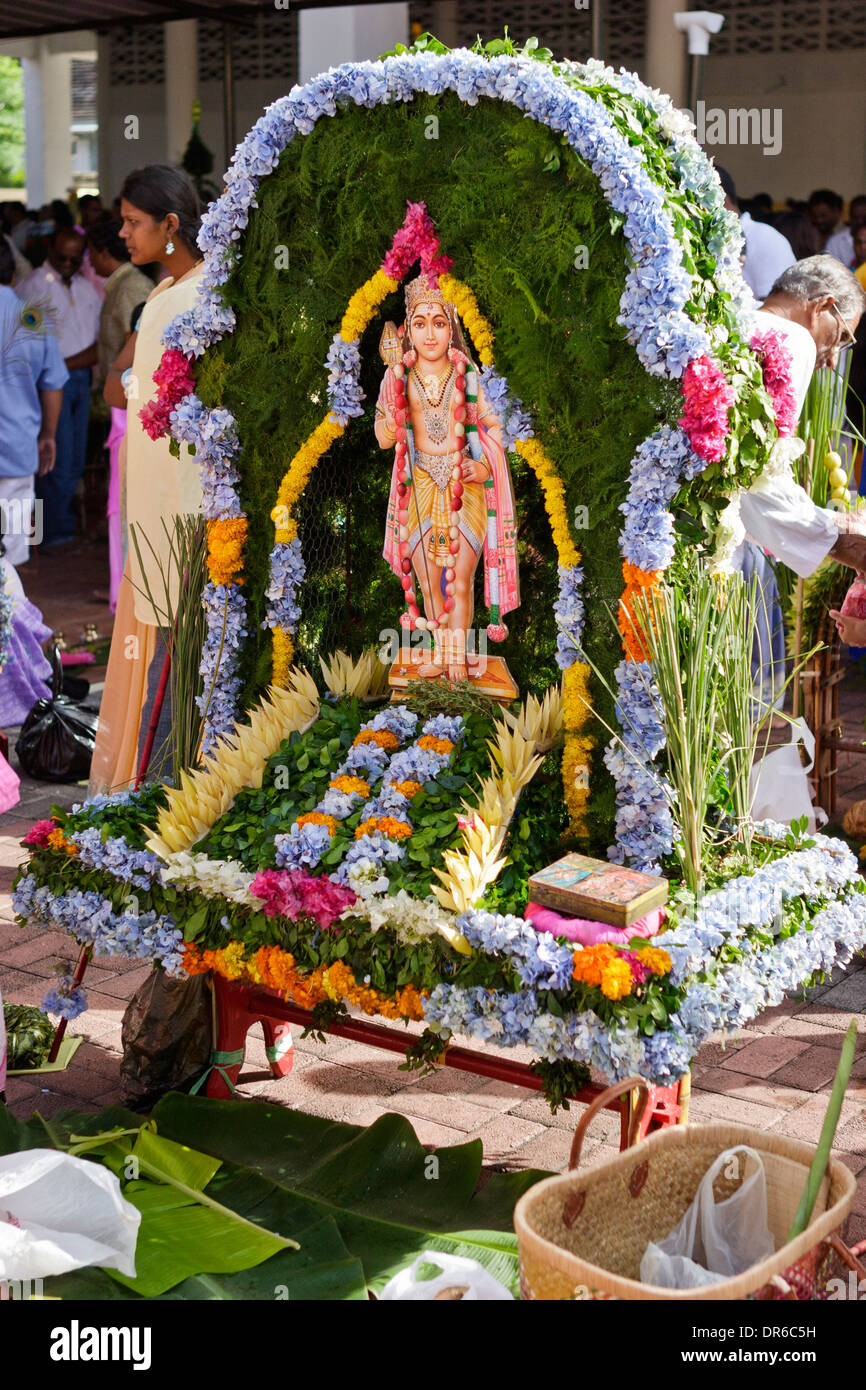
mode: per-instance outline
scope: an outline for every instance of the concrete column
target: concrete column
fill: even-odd
[[[457,0],[438,0],[435,11],[433,32],[438,39],[449,47],[456,47],[458,40],[458,23],[459,13]]]
[[[51,40],[42,40],[40,59],[42,75],[44,156],[46,196],[49,200],[57,197],[65,199],[72,180],[72,138],[70,130],[72,117],[71,96],[71,57],[65,52],[53,53],[49,46]]]
[[[646,51],[642,74],[649,85],[669,95],[677,106],[684,106],[687,100],[688,84],[688,60],[685,36],[676,29],[673,15],[688,8],[684,0],[648,0],[647,7]]]
[[[23,57],[22,65],[25,126],[25,148],[26,194],[28,206],[37,207],[46,201],[47,189],[44,150],[43,99],[43,77],[39,57]]]
[[[323,71],[347,61],[361,61],[375,58],[399,42],[407,43],[409,23],[407,2],[356,7],[347,6],[299,11],[299,82],[304,83]]]
[[[111,153],[112,146],[111,133],[111,98],[109,78],[109,65],[110,39],[107,34],[99,34],[97,38],[97,172],[98,186],[105,206],[110,205],[112,199],[119,190],[115,186],[115,171],[112,166]]]
[[[198,94],[198,21],[193,19],[169,22],[164,25],[166,63],[165,70],[166,162],[179,166],[191,133],[193,103]]]

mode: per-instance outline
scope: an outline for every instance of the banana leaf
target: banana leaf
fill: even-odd
[[[476,1259],[516,1294],[518,1286],[516,1238],[513,1233],[513,1208],[520,1195],[546,1174],[534,1169],[512,1174],[492,1174],[477,1196],[484,1152],[480,1140],[437,1150],[432,1156],[420,1143],[410,1123],[402,1115],[385,1115],[368,1127],[343,1124],[275,1106],[215,1100],[172,1093],[160,1099],[152,1114],[160,1133],[272,1179],[279,1193],[294,1198],[291,1206],[272,1207],[276,1197],[246,1214],[277,1231],[287,1229],[280,1222],[300,1210],[299,1203],[315,1204],[334,1217],[349,1250],[362,1261],[370,1290],[374,1292],[425,1249],[436,1249]]]
[[[480,1189],[483,1145],[476,1141],[428,1153],[404,1117],[387,1114],[367,1128],[338,1123],[279,1107],[249,1102],[221,1101],[170,1093],[151,1112],[160,1138],[221,1161],[207,1188],[208,1195],[256,1225],[298,1241],[301,1250],[283,1251],[244,1273],[186,1272],[162,1299],[275,1298],[283,1287],[289,1299],[349,1299],[380,1291],[389,1278],[427,1248],[475,1258],[516,1294],[518,1280],[513,1211],[517,1198],[544,1174],[536,1169],[514,1174],[492,1174]],[[65,1298],[134,1297],[137,1282],[122,1291],[118,1277],[102,1271],[82,1271],[46,1282],[46,1292]],[[115,1107],[99,1115],[60,1114],[51,1120],[51,1130],[65,1142],[70,1134],[97,1134],[113,1127],[141,1123],[141,1118]],[[164,1198],[147,1211],[139,1241],[143,1270],[150,1272],[150,1256],[142,1243],[163,1235],[185,1207],[169,1206],[165,1188],[147,1184]],[[5,1127],[0,1113],[0,1151],[45,1144],[45,1132],[38,1121]]]
[[[190,1276],[154,1301],[280,1301],[337,1301],[368,1300],[367,1288],[361,1263],[349,1254],[335,1222],[329,1218],[315,1222],[298,1234],[301,1242],[300,1250],[286,1250],[253,1268],[231,1274],[217,1275],[210,1273]],[[68,1300],[97,1301],[150,1301],[118,1282],[104,1269],[86,1268],[46,1282],[45,1293]]]

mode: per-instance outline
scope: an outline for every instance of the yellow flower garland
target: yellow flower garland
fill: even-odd
[[[550,523],[560,565],[565,568],[572,568],[580,564],[581,556],[572,539],[565,502],[565,489],[553,463],[537,439],[531,438],[515,442],[515,451],[528,462],[541,485],[545,507]]]
[[[352,295],[341,322],[340,335],[347,343],[360,338],[375,314],[379,306],[389,294],[395,292],[399,286],[399,282],[392,279],[380,268],[363,286]]]
[[[453,304],[455,309],[471,338],[479,360],[483,366],[492,366],[494,361],[492,349],[494,338],[492,326],[479,310],[477,300],[470,288],[450,274],[444,274],[439,277],[440,287],[447,301]]]
[[[562,771],[565,800],[569,812],[570,830],[575,835],[587,834],[586,811],[589,798],[589,771],[595,739],[579,734],[590,719],[592,709],[589,688],[590,669],[585,663],[577,662],[563,672],[563,720],[565,741]],[[516,441],[515,449],[529,464],[540,483],[560,566],[566,570],[580,565],[581,555],[572,538],[565,503],[565,489],[553,463],[536,438]]]

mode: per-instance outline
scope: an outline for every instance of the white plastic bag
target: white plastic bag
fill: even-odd
[[[476,1261],[437,1251],[424,1251],[411,1265],[400,1271],[387,1284],[380,1295],[380,1300],[433,1301],[446,1290],[464,1290],[459,1294],[453,1294],[455,1301],[513,1301],[513,1296],[506,1288]],[[428,1279],[418,1277],[424,1265],[437,1267],[442,1273]]]
[[[807,831],[815,831],[819,823],[824,824],[827,818],[823,810],[813,806],[807,775],[814,763],[815,738],[803,717],[791,722],[792,741],[771,751],[751,769],[750,788],[753,794],[752,817],[755,821],[772,820],[786,825],[806,814],[808,820]],[[799,744],[802,739],[809,764],[805,768],[800,761]]]
[[[108,1266],[131,1278],[135,1277],[135,1250],[141,1214],[121,1193],[118,1177],[99,1164],[54,1150],[34,1149],[0,1157],[0,1280],[27,1280],[61,1274],[87,1265]]]
[[[641,1261],[640,1276],[642,1282],[660,1287],[681,1289],[705,1286],[736,1276],[775,1253],[775,1241],[768,1227],[766,1177],[761,1156],[751,1148],[740,1146],[721,1153],[704,1176],[691,1205],[676,1228],[660,1243],[649,1243]],[[712,1184],[722,1171],[737,1172],[728,1165],[745,1165],[744,1177],[738,1189],[726,1200],[716,1203]]]

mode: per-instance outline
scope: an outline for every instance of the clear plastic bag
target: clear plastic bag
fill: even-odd
[[[726,1150],[719,1155],[702,1179],[693,1202],[675,1229],[662,1242],[649,1244],[641,1260],[640,1277],[642,1282],[665,1288],[685,1289],[710,1285],[738,1275],[775,1253],[775,1242],[768,1226],[766,1175],[761,1157],[755,1150],[743,1146]],[[715,1202],[713,1184],[721,1173],[735,1177],[741,1170],[744,1175],[739,1187],[725,1201]]]
[[[380,1301],[513,1301],[513,1296],[502,1284],[476,1261],[438,1251],[426,1250],[409,1266],[402,1270],[389,1281],[380,1295]]]

